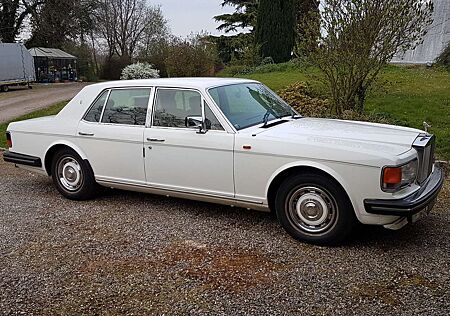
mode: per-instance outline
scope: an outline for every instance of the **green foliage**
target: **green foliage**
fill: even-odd
[[[119,80],[123,69],[131,63],[130,59],[127,57],[119,57],[115,55],[105,61],[101,70],[101,77],[102,79],[113,80]]]
[[[254,46],[254,39],[253,34],[249,33],[242,33],[232,36],[209,36],[208,38],[211,42],[215,44],[219,59],[225,64],[234,63],[232,64],[240,63],[241,59],[248,49]]]
[[[291,59],[292,51],[294,44],[294,29],[295,25],[294,8],[294,0],[260,0],[255,37],[256,43],[261,46],[261,54],[263,58],[270,57],[277,63],[285,62]]]
[[[34,13],[31,18],[32,34],[31,38],[27,42],[27,47],[41,47],[62,48],[67,43],[80,37],[83,43],[85,34],[90,32],[94,27],[94,21],[93,14],[97,4],[97,0],[69,0],[65,1],[55,0],[46,0],[41,2],[43,7]]]
[[[309,56],[310,47],[311,43],[316,43],[317,37],[315,32],[308,32],[308,25],[317,25],[318,28],[320,24],[320,19],[319,10],[320,0],[295,0],[296,21],[295,30],[295,40],[294,53],[297,57],[302,56]]]
[[[276,72],[280,73],[290,71],[301,71],[312,66],[307,59],[299,59],[293,59],[289,61],[284,63],[274,64],[270,59],[262,60],[260,65],[256,66],[242,65],[243,64],[236,65],[232,65],[228,66],[222,71],[217,75],[224,77],[233,77],[241,75],[247,75],[268,73],[272,73]],[[290,78],[296,78],[296,76]]]
[[[225,31],[226,33],[233,32],[237,31],[239,29],[243,29],[248,28],[253,29],[256,25],[256,20],[259,0],[225,0],[222,2],[222,6],[231,6],[235,7],[235,12],[230,14],[226,14],[215,16],[214,19],[218,22],[222,22],[217,29],[221,31]]]
[[[64,45],[63,50],[77,57],[77,66],[78,76],[81,80],[85,81],[92,82],[98,81],[98,76],[96,72],[95,65],[93,58],[93,54],[91,49],[88,45],[84,44],[77,44],[73,42],[69,42]]]
[[[449,71],[450,71],[450,43],[449,43],[446,48],[441,54],[436,61],[437,64],[444,67]]]
[[[285,88],[278,91],[279,96],[289,104],[302,115],[310,117],[328,117],[331,112],[331,107],[329,101],[325,99],[316,98],[308,85],[309,84],[302,82],[292,84]]]
[[[38,7],[42,5],[42,1],[30,0],[0,0],[0,42],[9,43],[14,43],[22,30],[25,23],[26,25],[27,20],[31,15],[36,13]]]
[[[188,77],[211,76],[215,74],[216,67],[218,64],[217,52],[214,45],[209,42],[207,38],[197,35],[192,38],[183,40],[179,39],[175,39],[170,45],[168,51],[168,56],[165,62],[167,72],[169,77]]]
[[[382,69],[374,87],[367,96],[367,103],[363,114],[378,118],[370,121],[379,121],[380,117],[391,123],[422,129],[424,120],[433,126],[430,131],[437,136],[437,154],[440,159],[450,160],[450,127],[448,123],[450,115],[450,72],[439,68],[411,67],[388,66]],[[247,75],[243,74],[238,76],[260,81],[269,86],[272,90],[277,91],[297,82],[307,82],[309,90],[313,92],[312,96],[324,99],[331,99],[329,89],[323,74],[317,67],[305,67],[300,70],[295,68],[288,68],[284,71],[260,72],[253,72]],[[341,117],[351,118],[350,112],[344,112]],[[220,74],[225,76],[225,72]]]
[[[420,0],[325,0],[321,11],[322,25],[318,25],[316,20],[309,21],[308,34],[306,38],[311,41],[304,44],[311,50],[310,58],[323,72],[328,82],[332,97],[334,112],[339,115],[344,111],[349,110],[363,112],[368,90],[377,77],[380,70],[390,61],[396,53],[405,51],[414,47],[422,38],[426,32],[426,28],[431,22],[432,4]]]

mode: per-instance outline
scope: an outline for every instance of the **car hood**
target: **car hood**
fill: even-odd
[[[399,155],[411,149],[413,142],[422,131],[410,128],[381,124],[362,122],[326,119],[304,118],[296,119],[285,123],[266,128],[257,134],[265,137],[294,142],[306,138],[309,144],[314,143],[317,145],[321,143],[329,146],[350,147]]]

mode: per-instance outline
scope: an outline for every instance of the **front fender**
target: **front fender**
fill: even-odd
[[[347,180],[338,172],[333,168],[329,166],[322,162],[316,161],[303,160],[289,163],[284,165],[276,170],[270,177],[265,189],[265,196],[268,197],[269,195],[269,189],[271,185],[277,176],[286,171],[292,168],[304,167],[317,169],[327,174],[338,182],[343,188],[349,197],[355,211],[359,208],[356,202],[352,197],[351,191],[351,187]],[[358,216],[358,212],[355,212],[357,216]]]

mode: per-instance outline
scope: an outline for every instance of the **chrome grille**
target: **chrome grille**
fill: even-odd
[[[419,166],[417,180],[418,183],[421,184],[426,181],[432,172],[435,159],[434,155],[435,151],[435,135],[421,134],[416,139],[413,146],[416,150],[418,154]]]

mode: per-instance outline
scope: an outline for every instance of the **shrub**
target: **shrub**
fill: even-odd
[[[146,79],[159,78],[159,71],[153,68],[153,66],[147,63],[138,63],[140,62],[129,65],[123,69],[121,76],[121,80],[125,80]]]
[[[315,97],[306,83],[300,82],[291,85],[284,89],[278,91],[279,96],[283,99],[302,115],[310,117],[329,117],[331,112],[331,106],[328,100]]]
[[[347,110],[342,112],[340,116],[332,113],[332,107],[331,103],[328,99],[324,99],[316,95],[315,93],[307,83],[300,82],[291,85],[282,90],[278,91],[279,96],[303,116],[310,117],[327,118],[369,122],[385,124],[393,124],[406,125],[405,122],[400,122],[395,120],[386,114],[380,113],[359,113],[355,111]]]
[[[218,64],[218,59],[217,52],[214,45],[208,42],[207,38],[203,37],[200,35],[194,35],[196,36],[186,39],[175,39],[170,45],[168,49],[168,56],[166,60],[166,68],[169,77],[191,77],[210,76],[214,75]]]

